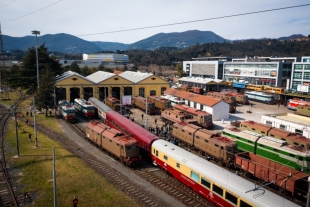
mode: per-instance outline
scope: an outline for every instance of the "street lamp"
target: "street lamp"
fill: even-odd
[[[40,35],[40,31],[38,31],[34,30],[33,32],[32,30],[32,35],[33,33],[36,37],[36,57],[37,73],[37,84],[39,90],[39,71],[38,56],[38,48],[37,39],[37,35]],[[38,146],[37,134],[36,119],[36,110],[35,99],[33,100],[34,106],[34,123],[35,139],[35,144],[37,148]]]
[[[33,33],[36,37],[36,59],[37,73],[37,83],[39,89],[39,71],[38,56],[38,46],[37,39],[37,35],[40,35],[40,31],[34,30],[33,32],[32,30],[32,35]]]

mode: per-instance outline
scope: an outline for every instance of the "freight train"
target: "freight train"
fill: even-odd
[[[202,155],[213,159],[220,162],[224,165],[233,165],[234,155],[237,151],[237,147],[233,139],[229,139],[225,137],[220,136],[213,132],[202,128],[196,125],[190,124],[183,124],[175,123],[173,126],[172,137],[175,138],[185,146],[195,150]]]
[[[94,105],[93,105],[89,102],[83,99],[76,98],[74,101],[74,107],[76,111],[77,112],[87,117],[94,117],[95,113],[95,110]]]
[[[239,125],[240,129],[243,130],[253,131],[254,132],[260,134],[264,136],[268,136],[274,138],[285,141],[290,145],[297,146],[306,149],[306,150],[310,150],[310,139],[306,139],[308,138],[298,135],[286,130],[273,127],[270,125],[259,123],[252,121],[241,121]]]
[[[171,102],[168,100],[160,97],[154,96],[149,96],[148,99],[149,101],[154,103],[156,108],[162,111],[163,110],[170,108],[171,108]]]
[[[265,189],[258,188],[252,183],[222,168],[167,141],[160,139],[145,129],[116,112],[94,97],[89,99],[103,115],[102,117],[106,117],[106,124],[113,128],[118,129],[127,135],[137,140],[139,148],[140,155],[147,159],[150,157],[154,165],[158,166],[162,168],[177,179],[214,204],[220,206],[254,207],[269,206],[279,206],[279,204],[283,207],[294,207],[298,205],[279,196]]]
[[[139,150],[137,141],[131,137],[126,136],[121,132],[106,125],[102,123],[96,122],[89,122],[86,127],[86,138],[96,145],[104,150],[109,152],[112,156],[118,159],[123,163],[128,166],[137,166],[141,163],[141,158],[139,154]]]
[[[214,125],[212,121],[212,114],[210,114],[204,111],[196,109],[192,107],[186,106],[188,105],[175,104],[173,107],[178,110],[186,113],[193,116],[194,120],[195,118],[197,122],[197,125],[201,126],[207,129],[213,129],[214,127]]]
[[[106,100],[106,105],[110,107],[111,108],[116,111],[120,111],[120,100],[114,97],[107,97]]]
[[[310,169],[310,154],[308,154],[308,151],[302,148],[291,145],[288,145],[286,141],[281,140],[270,137],[264,136],[247,130],[241,131],[235,128],[225,128],[222,132],[222,134],[231,138],[235,139],[237,146],[239,151],[250,152],[266,158],[268,159],[297,170],[309,173]]]
[[[305,200],[308,190],[308,175],[304,173],[290,168],[279,164],[275,162],[249,152],[243,152],[235,155],[235,168],[240,170],[241,172],[245,173],[246,176],[250,177],[254,177],[259,179],[263,182],[272,184],[274,187],[279,189],[283,193],[292,196],[301,200]]]
[[[135,96],[132,101],[133,108],[134,107],[136,107],[145,112],[147,109],[147,113],[150,115],[154,115],[156,114],[155,103],[154,103],[146,98],[139,96]]]

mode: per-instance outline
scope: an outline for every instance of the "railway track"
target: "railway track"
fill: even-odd
[[[84,150],[76,144],[70,140],[63,136],[44,126],[37,124],[37,129],[42,133],[54,140],[62,144],[64,148],[65,148],[76,156],[85,161],[88,165],[94,169],[100,174],[112,183],[114,184],[114,186],[122,191],[142,206],[147,206],[162,207],[169,206],[155,195],[153,195],[149,192],[142,188],[137,184],[133,182],[128,178],[120,173],[116,170],[109,166],[108,164],[104,163],[95,157]]]
[[[183,184],[173,177],[167,174],[163,171],[158,168],[152,167],[147,163],[142,162],[144,163],[140,168],[134,169],[129,168],[127,169],[146,180],[158,188],[171,196],[175,198],[187,206],[202,207],[207,207],[214,206],[201,196]],[[83,138],[85,137],[85,128],[82,128],[79,123],[73,124],[68,123],[71,128],[78,134]],[[103,151],[108,155],[109,155],[107,151]]]
[[[0,116],[0,206],[9,207],[15,207],[20,205],[24,202],[25,198],[25,195],[16,195],[16,187],[13,187],[12,180],[10,177],[6,161],[4,149],[4,138],[6,125],[11,115],[12,114],[8,114],[4,113],[4,114]],[[18,94],[20,95],[19,100],[16,101],[15,106],[17,106],[23,101],[28,98],[22,93]],[[7,108],[1,105],[0,104],[0,109],[5,109]]]

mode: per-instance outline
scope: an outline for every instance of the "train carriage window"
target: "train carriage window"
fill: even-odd
[[[273,149],[273,151],[278,152],[280,150],[276,149]]]
[[[168,158],[165,154],[164,156],[164,159],[167,160],[168,160]]]
[[[220,196],[223,197],[223,189],[214,184],[213,185],[213,192],[214,192]]]
[[[210,185],[211,185],[209,181],[208,181],[203,178],[201,180],[201,184],[207,188],[210,189]]]
[[[191,175],[190,175],[192,180],[196,181],[198,184],[199,180],[199,175],[196,173],[192,171],[191,170]]]
[[[255,131],[255,128],[253,128],[251,129]]]
[[[303,159],[304,158],[300,156],[299,155],[298,160],[302,161]]]
[[[272,134],[269,135],[272,137],[274,137],[274,135]]]
[[[262,134],[265,134],[265,132],[261,131]]]
[[[216,144],[215,145],[216,147],[220,147]]]
[[[220,148],[222,151],[224,149],[222,145]]]
[[[252,143],[252,141],[248,140],[247,139],[248,143]]]
[[[184,132],[184,130],[181,131]]]
[[[249,204],[242,200],[240,200],[240,207],[251,207],[253,206]]]
[[[295,142],[293,142],[295,146],[296,144],[298,147],[299,144]]]
[[[205,140],[206,143],[208,143],[208,140]]]
[[[112,142],[112,140],[108,140],[111,142]]]
[[[228,192],[226,192],[226,198],[225,199],[229,202],[235,205],[237,205],[237,201],[238,201],[237,197],[236,197]]]
[[[295,157],[295,155],[293,154],[289,154],[290,157]]]
[[[179,168],[180,168],[180,164],[178,163],[176,163],[176,167]]]
[[[157,158],[158,156],[158,151],[156,149],[156,154],[155,154]]]
[[[201,137],[197,136],[195,137],[198,139]]]
[[[118,142],[116,145],[119,146]]]
[[[264,147],[266,146],[262,144],[258,144],[260,145],[259,146]]]
[[[192,133],[189,133],[189,135],[192,135]]]

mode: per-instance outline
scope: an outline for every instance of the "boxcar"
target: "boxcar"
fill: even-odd
[[[225,137],[222,137],[215,133],[211,131],[207,130],[195,125],[189,124],[180,124],[176,123],[173,125],[172,136],[180,141],[186,146],[196,150],[198,152],[204,156],[211,156],[214,160],[219,161],[224,164],[232,164],[234,157],[234,152],[237,148],[235,143],[233,139],[229,139]]]
[[[308,175],[304,173],[290,168],[260,156],[247,152],[242,152],[244,153],[239,153],[235,155],[235,167],[241,169],[241,171],[244,171],[250,175],[259,179],[266,183],[271,183],[286,192],[295,197],[299,197],[304,198],[307,196],[308,188]]]
[[[201,126],[207,129],[212,129],[214,126],[212,119],[212,114],[210,114],[204,111],[196,109],[192,107],[186,106],[188,105],[175,104],[173,107],[178,110],[186,113],[193,116],[194,120],[195,118],[197,122],[197,125]]]
[[[291,207],[297,207],[298,205],[290,201],[267,190],[255,185],[251,182],[244,179],[210,162],[164,140],[156,140],[152,146],[152,156],[153,164],[161,167],[181,182],[217,206],[234,207],[268,207],[272,206]]]
[[[155,115],[156,114],[155,105],[154,103],[146,98],[138,96],[135,96],[133,99],[133,103],[132,101],[133,107],[136,107],[140,109],[145,112],[147,108],[147,113],[151,115]],[[147,105],[146,103],[147,100]]]
[[[120,111],[120,104],[121,104],[119,99],[112,97],[107,97],[106,100],[106,105],[110,107],[111,108],[116,111]]]
[[[88,139],[97,145],[110,153],[115,157],[120,160],[125,164],[129,166],[135,166],[139,165],[141,161],[141,157],[139,155],[139,150],[138,145],[136,140],[130,137],[124,136],[124,134],[119,131],[99,122],[89,122],[86,127],[86,138]]]

